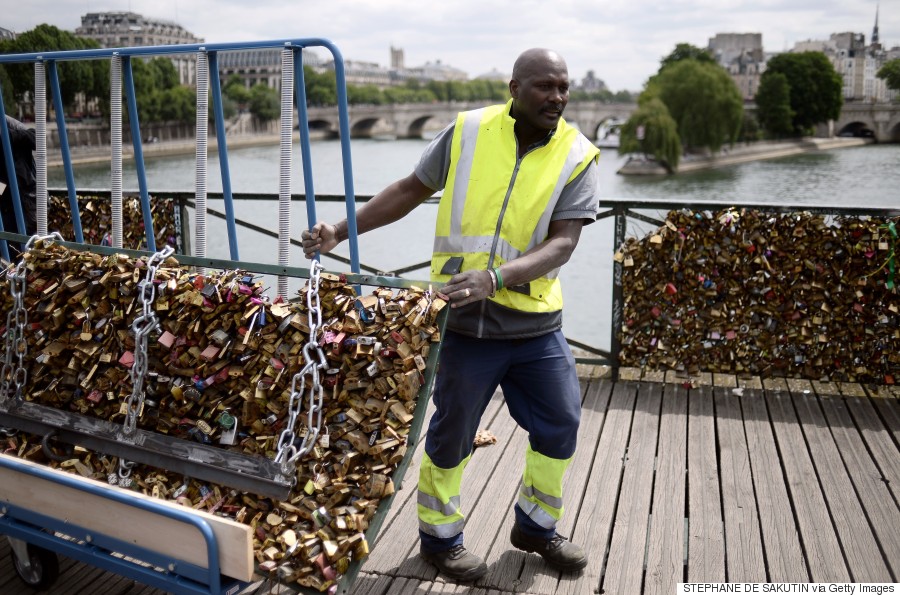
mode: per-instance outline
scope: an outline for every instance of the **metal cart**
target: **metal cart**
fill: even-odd
[[[310,277],[312,270],[288,265],[291,158],[294,108],[298,113],[308,223],[312,226],[316,219],[302,55],[304,47],[322,47],[331,52],[335,63],[345,199],[349,233],[350,265],[349,284],[407,288],[414,284],[403,279],[360,274],[343,60],[338,49],[325,39],[291,39],[243,43],[137,47],[0,56],[0,64],[27,63],[35,65],[35,97],[38,236],[46,236],[47,211],[46,158],[46,80],[48,75],[55,109],[75,242],[60,242],[72,248],[107,254],[148,255],[122,247],[122,103],[111,102],[111,155],[112,247],[84,244],[57,70],[59,61],[110,60],[112,96],[126,98],[148,252],[156,252],[149,192],[146,179],[131,59],[152,56],[195,56],[197,61],[197,181],[193,254],[177,256],[182,265],[220,269],[240,269],[277,276],[279,296],[287,294],[287,277]],[[249,527],[153,498],[0,454],[0,532],[10,539],[16,572],[30,587],[48,588],[58,575],[57,553],[65,555],[174,593],[236,593],[257,577]],[[218,64],[219,52],[280,48],[282,59],[281,174],[280,180],[278,265],[269,265],[239,261]],[[16,399],[0,393],[0,425],[84,446],[89,449],[191,475],[196,478],[278,498],[288,495],[292,478],[276,463],[138,430],[125,434],[114,424],[23,401],[19,379]],[[230,260],[207,259],[205,238],[208,113],[208,96],[212,100],[230,248]],[[439,353],[439,342],[430,352],[407,442],[408,451],[391,478],[399,486],[418,442]],[[17,183],[11,185],[18,234],[0,229],[0,255],[9,261],[8,241],[26,241],[22,204]],[[373,543],[394,497],[384,497],[366,532],[367,541]],[[345,593],[357,576],[362,562],[356,559],[331,590]],[[0,117],[0,133],[8,172],[14,171],[7,123]],[[437,323],[442,330],[446,315],[445,310]],[[0,92],[0,112],[5,112]]]

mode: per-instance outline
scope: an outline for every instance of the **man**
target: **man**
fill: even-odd
[[[12,151],[15,177],[8,175],[3,151],[2,138],[0,138],[0,212],[2,216],[3,229],[8,232],[19,233],[15,217],[11,184],[17,182],[26,226],[25,235],[33,235],[36,229],[36,172],[33,152],[36,145],[34,129],[30,129],[17,120],[7,115],[6,119]],[[12,247],[12,257],[19,252],[17,242]]]
[[[557,271],[568,260],[579,239],[582,226],[594,220],[597,212],[597,148],[560,117],[568,101],[569,84],[566,63],[557,53],[544,49],[529,49],[517,59],[509,86],[511,100],[506,104],[463,113],[429,145],[413,173],[389,186],[359,209],[357,219],[360,234],[401,218],[439,189],[444,189],[438,210],[431,279],[446,282],[441,291],[450,298],[451,310],[442,348],[434,395],[436,410],[428,428],[418,487],[418,508],[421,556],[450,578],[469,582],[486,574],[486,563],[463,547],[464,514],[459,510],[462,473],[471,456],[480,419],[499,384],[512,417],[530,434],[511,538],[514,548],[540,554],[553,567],[562,571],[580,571],[587,563],[583,550],[555,532],[562,510],[562,477],[573,455],[580,416],[580,391],[572,355],[561,332],[562,297]],[[329,251],[348,236],[345,220],[335,225],[318,223],[302,236],[305,255]]]

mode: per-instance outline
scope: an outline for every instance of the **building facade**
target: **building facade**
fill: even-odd
[[[240,77],[248,88],[260,83],[279,90],[281,89],[281,56],[282,50],[278,48],[256,48],[245,50],[220,52],[218,61],[220,80],[224,81],[235,75]],[[322,60],[317,54],[310,50],[305,50],[301,53],[303,64],[319,70],[322,66]]]
[[[883,47],[880,41],[878,22],[878,13],[877,9],[871,40],[867,45],[864,33],[844,32],[831,34],[828,40],[817,41],[809,40],[797,43],[792,51],[796,52],[809,51],[818,51],[824,53],[831,61],[836,71],[841,77],[843,82],[842,89],[845,101],[855,101],[871,103],[891,102],[898,97],[898,92],[888,88],[884,80],[878,78],[877,73],[885,63],[900,56],[900,47],[895,47],[888,50]]]
[[[99,12],[82,15],[81,26],[76,29],[75,36],[92,39],[105,48],[166,45],[191,44],[203,43],[203,39],[195,36],[176,23],[164,20],[148,18],[132,12]],[[179,74],[179,80],[182,85],[196,86],[196,65],[195,58],[186,55],[171,57],[172,61]]]
[[[765,69],[766,58],[763,50],[762,33],[720,33],[709,39],[708,48],[718,64],[726,69],[740,91],[745,101],[753,101],[758,90],[760,78]]]

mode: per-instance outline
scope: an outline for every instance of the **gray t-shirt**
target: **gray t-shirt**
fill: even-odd
[[[550,220],[577,219],[585,219],[585,225],[595,221],[599,208],[599,169],[595,161],[587,167],[573,180],[563,188]],[[450,167],[451,145],[455,123],[451,123],[436,136],[423,153],[415,169],[415,173],[422,183],[436,191],[445,188]]]

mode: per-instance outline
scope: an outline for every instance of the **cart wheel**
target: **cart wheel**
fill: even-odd
[[[28,543],[27,550],[29,558],[30,568],[26,569],[23,563],[14,551],[10,552],[16,572],[21,579],[31,587],[38,590],[48,588],[57,580],[59,573],[59,564],[57,556],[54,552]]]

